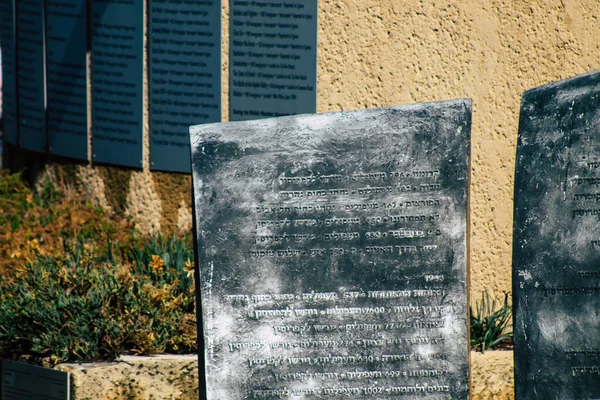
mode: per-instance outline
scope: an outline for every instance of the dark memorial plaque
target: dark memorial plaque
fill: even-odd
[[[17,96],[17,82],[16,56],[15,5],[14,0],[0,0],[0,48],[2,55],[2,63],[0,67],[2,75],[2,111],[1,111],[3,122],[3,140],[10,144],[14,145],[18,144],[18,127]]]
[[[250,1],[230,0],[230,37],[229,120],[234,121],[246,120],[316,112],[317,31],[317,0],[272,0]]]
[[[47,150],[46,121],[45,64],[45,45],[44,32],[45,28],[44,2],[37,0],[17,0],[16,4],[17,48],[17,87],[18,121],[20,140],[20,147],[24,149],[43,153]]]
[[[515,386],[517,399],[600,399],[600,71],[534,89],[525,93],[522,99],[516,167],[513,260],[513,291],[515,358]]]
[[[217,122],[221,120],[221,1],[213,0],[198,2],[175,2],[163,0],[149,0],[149,107],[150,129],[150,165],[152,170],[159,170],[190,173],[189,144],[189,126],[200,123]]]
[[[143,51],[144,1],[134,1],[92,0],[92,159],[97,162],[141,168],[143,151]]]
[[[466,221],[471,109],[470,99],[445,102],[348,112],[203,125],[191,127],[193,177],[202,306],[206,390],[208,399],[340,398],[376,399],[468,399],[468,359],[466,293]]]
[[[0,399],[5,400],[70,400],[70,374],[68,373],[7,360],[2,360],[1,371]]]
[[[87,1],[75,0],[46,0],[46,15],[47,66],[48,124],[49,150],[51,154],[87,161],[88,136],[87,103],[87,53],[88,39],[87,18],[88,14]]]

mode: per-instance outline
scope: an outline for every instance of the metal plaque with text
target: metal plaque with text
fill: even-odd
[[[18,362],[3,359],[0,368],[1,373],[0,394],[0,399],[5,400],[70,400],[70,374],[68,373]]]
[[[3,135],[3,140],[7,143],[14,145],[18,144],[18,114],[17,91],[16,49],[15,12],[15,4],[14,0],[0,0],[0,50],[2,54],[2,105]]]
[[[47,149],[46,118],[45,45],[45,23],[44,2],[35,0],[20,0],[16,3],[16,17],[17,35],[16,39],[17,71],[17,86],[18,122],[21,148],[32,151],[45,153]]]
[[[97,162],[141,168],[143,151],[143,82],[144,66],[143,62],[144,8],[144,1],[129,1],[93,0],[92,7],[92,159]]]
[[[149,0],[149,107],[150,129],[150,166],[152,170],[157,170],[190,173],[189,142],[189,126],[198,124],[221,121],[221,2],[216,0],[197,2],[174,2],[162,0]]]
[[[246,120],[316,112],[317,31],[317,16],[318,4],[317,0],[302,1],[294,0],[269,0],[251,1],[231,0],[230,6],[229,99],[229,121]]]
[[[77,0],[46,0],[46,15],[47,77],[48,115],[48,132],[49,150],[51,154],[87,161],[88,139],[87,81],[88,15],[87,1]]]

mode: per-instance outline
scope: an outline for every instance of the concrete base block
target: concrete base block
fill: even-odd
[[[195,355],[160,355],[151,357],[129,356],[122,356],[114,362],[74,364],[59,364],[56,369],[72,373],[72,400],[193,400],[199,399],[198,382],[198,361]],[[485,353],[471,352],[471,369],[472,377],[471,400],[514,400],[514,368],[512,351],[489,351]]]
[[[59,364],[56,369],[72,373],[72,400],[185,400],[195,400],[199,399],[198,388],[198,360],[196,355],[160,355],[151,357],[129,356],[122,356],[114,362],[73,364]]]

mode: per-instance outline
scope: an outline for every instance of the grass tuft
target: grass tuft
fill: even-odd
[[[475,312],[470,306],[470,340],[471,348],[483,352],[496,347],[505,346],[512,344],[513,334],[512,330],[510,330],[512,318],[512,309],[508,302],[508,293],[505,293],[503,304],[497,309],[496,299],[491,298],[487,290],[482,293],[481,301],[476,302]]]

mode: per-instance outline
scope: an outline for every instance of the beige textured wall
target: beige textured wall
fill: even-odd
[[[475,299],[485,287],[498,296],[511,290],[512,204],[514,168],[520,99],[523,92],[536,86],[600,68],[600,3],[596,0],[454,0],[321,0],[319,5],[318,112],[346,110],[467,97],[473,98],[470,243],[471,249],[471,294]]]
[[[600,68],[600,2],[596,0],[341,0],[319,0],[318,112],[347,110],[467,97],[473,98],[470,243],[471,255],[471,292],[474,300],[487,288],[498,297],[510,290],[513,179],[520,98],[526,89]],[[80,168],[66,181],[74,182],[98,202],[130,216],[146,231],[190,228],[189,175],[149,173],[146,147],[144,171],[131,171],[108,167]],[[223,0],[223,120],[227,120],[228,100],[228,0]],[[66,173],[60,166],[47,169],[45,174],[60,180]],[[104,193],[98,193],[92,188],[104,188]]]
[[[471,352],[470,358],[471,372],[471,398],[474,400],[514,400],[514,374],[513,351],[489,351],[485,353]]]

